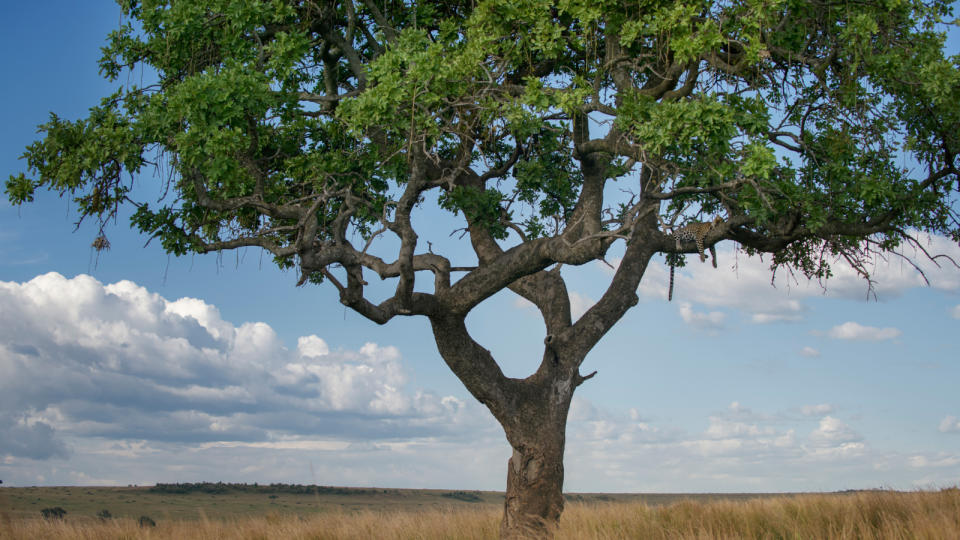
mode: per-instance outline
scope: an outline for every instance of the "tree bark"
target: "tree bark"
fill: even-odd
[[[564,507],[563,488],[564,471],[563,460],[565,437],[565,425],[545,424],[536,425],[536,420],[531,419],[531,431],[520,438],[524,442],[510,442],[514,452],[508,462],[506,495],[503,520],[501,524],[501,539],[551,538]]]
[[[568,414],[575,388],[588,378],[580,375],[579,366],[590,347],[584,344],[584,339],[598,339],[602,332],[594,336],[587,331],[569,341],[547,336],[540,366],[534,374],[524,379],[509,378],[504,375],[488,350],[479,345],[467,332],[464,315],[440,311],[430,319],[439,352],[449,366],[475,398],[488,408],[500,424],[513,451],[508,463],[506,496],[500,534],[504,539],[552,538],[564,506],[563,496],[565,433]]]
[[[513,451],[508,463],[506,496],[500,536],[505,539],[530,538],[550,538],[555,530],[564,507],[563,495],[565,434],[568,413],[574,390],[581,379],[576,367],[554,362],[554,352],[548,348],[544,362],[538,372],[524,380],[518,382],[506,418],[499,418]]]

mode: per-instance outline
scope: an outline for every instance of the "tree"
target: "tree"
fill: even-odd
[[[771,267],[827,279],[832,261],[845,260],[869,279],[867,258],[915,241],[918,230],[960,238],[953,202],[960,187],[960,57],[945,58],[943,23],[952,14],[947,0],[831,3],[818,0],[590,0],[482,0],[202,1],[120,0],[126,21],[108,37],[100,66],[105,77],[125,83],[77,122],[52,115],[25,155],[29,174],[11,176],[5,188],[12,203],[26,203],[43,187],[75,199],[80,216],[101,224],[93,248],[109,248],[103,226],[125,206],[133,209],[132,225],[176,255],[256,247],[268,250],[279,267],[298,269],[299,284],[330,284],[344,305],[380,325],[396,317],[426,316],[444,362],[502,425],[511,448],[502,536],[547,535],[562,513],[563,456],[568,408],[575,389],[590,377],[579,370],[593,346],[638,302],[636,289],[653,256],[663,253],[672,267],[725,239],[737,242],[749,254],[770,254]],[[470,337],[464,320],[474,307],[505,288],[535,304],[546,326],[542,359],[537,371],[525,379],[507,378],[487,349]],[[562,267],[620,256],[606,293],[574,322]],[[413,217],[436,206],[457,215],[470,255],[436,253],[419,239]],[[167,195],[148,201],[137,187],[159,178]],[[721,222],[692,237],[672,232],[720,216]],[[374,277],[390,283],[391,295],[379,302],[371,297]],[[131,71],[155,81],[140,87],[129,83]]]

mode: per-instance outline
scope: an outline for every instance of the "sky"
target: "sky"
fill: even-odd
[[[425,319],[398,319],[380,327],[343,308],[331,287],[295,287],[297,274],[278,270],[258,251],[175,258],[129,229],[123,217],[106,231],[113,247],[98,254],[89,246],[97,231],[92,223],[76,224],[72,204],[43,192],[35,203],[16,208],[0,197],[0,479],[7,485],[117,485],[210,481],[453,489],[503,490],[510,450],[500,427],[443,364]],[[589,355],[582,369],[599,373],[577,390],[567,427],[566,492],[788,492],[878,488],[943,488],[960,483],[960,347],[960,270],[946,263],[939,267],[908,249],[930,283],[900,256],[875,261],[875,296],[852,270],[837,263],[834,278],[823,284],[781,274],[772,281],[768,262],[747,256],[728,241],[718,245],[719,269],[692,261],[678,272],[673,302],[666,300],[668,266],[655,258],[639,289],[641,300]],[[20,156],[50,112],[73,120],[114,88],[97,74],[99,48],[121,17],[113,2],[51,0],[2,4],[0,105],[5,121],[0,134],[0,177],[26,170]],[[508,376],[524,377],[537,368],[544,331],[535,309],[509,292],[492,297],[467,319],[471,334],[494,354]],[[565,270],[576,316],[600,297],[613,272],[601,262]],[[438,246],[446,241],[450,218],[428,213],[424,219]],[[926,249],[960,259],[960,248],[943,237],[922,238]],[[144,174],[146,186],[160,181]],[[955,39],[949,54],[960,53]]]

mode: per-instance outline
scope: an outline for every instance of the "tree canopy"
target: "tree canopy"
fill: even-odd
[[[12,203],[26,203],[43,187],[75,199],[80,217],[107,222],[126,204],[135,207],[131,224],[177,256],[255,246],[270,251],[280,267],[298,269],[301,283],[331,283],[342,303],[378,324],[398,316],[423,315],[430,319],[441,355],[470,391],[494,413],[524,464],[533,462],[522,450],[537,446],[522,433],[538,400],[550,403],[562,430],[573,389],[587,378],[577,370],[592,346],[637,302],[636,289],[652,256],[663,252],[674,266],[698,247],[670,233],[686,223],[724,219],[705,236],[707,245],[733,239],[749,253],[771,253],[772,270],[785,266],[813,277],[829,277],[829,264],[841,257],[867,276],[866,259],[871,252],[894,250],[918,230],[960,238],[955,202],[960,186],[960,56],[945,56],[945,24],[951,23],[951,3],[944,0],[823,1],[819,0],[452,0],[241,1],[120,0],[125,20],[104,45],[100,69],[118,88],[76,122],[52,115],[24,156],[29,174],[12,175],[5,186]],[[467,334],[463,319],[474,307],[505,287],[533,302],[542,314],[547,333],[542,366],[524,381],[505,378],[490,355]],[[575,322],[560,267],[602,260],[615,245],[624,252],[606,294]],[[438,206],[458,216],[473,256],[460,261],[420,243],[412,217],[426,206]],[[368,279],[392,280],[393,294],[381,301],[370,300]],[[167,193],[158,200],[140,200],[136,185],[160,181]],[[380,245],[397,247],[384,259]],[[108,245],[101,226],[98,249]]]

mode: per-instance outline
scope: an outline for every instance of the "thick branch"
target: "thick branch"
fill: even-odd
[[[372,15],[377,24],[383,32],[388,42],[392,42],[396,40],[398,34],[395,28],[386,19],[373,0],[363,0],[363,2]]]
[[[623,316],[627,311],[639,301],[636,291],[641,279],[654,252],[653,243],[647,231],[656,226],[648,217],[646,226],[638,226],[627,245],[627,249],[607,290],[598,302],[593,306],[571,327],[556,338],[559,346],[575,351],[573,357],[582,360],[593,347]]]
[[[513,417],[514,407],[510,406],[512,400],[516,399],[516,395],[511,389],[510,379],[505,376],[489,351],[478,344],[468,333],[464,321],[464,316],[446,312],[430,318],[434,336],[440,353],[445,362],[476,399],[488,407],[502,425],[508,426],[522,420]]]
[[[214,199],[209,195],[206,185],[200,174],[196,173],[191,175],[192,182],[196,192],[198,204],[215,211],[230,212],[246,207],[254,208],[273,219],[290,219],[297,220],[301,217],[303,209],[297,206],[285,205],[278,205],[265,202],[259,195],[254,195],[239,197],[234,197],[222,200]]]
[[[259,247],[265,249],[279,257],[291,256],[296,254],[296,248],[293,246],[281,246],[269,237],[259,236],[254,237],[242,237],[224,241],[208,242],[195,238],[194,239],[199,245],[199,253],[208,253],[216,251],[230,250],[245,247]]]

